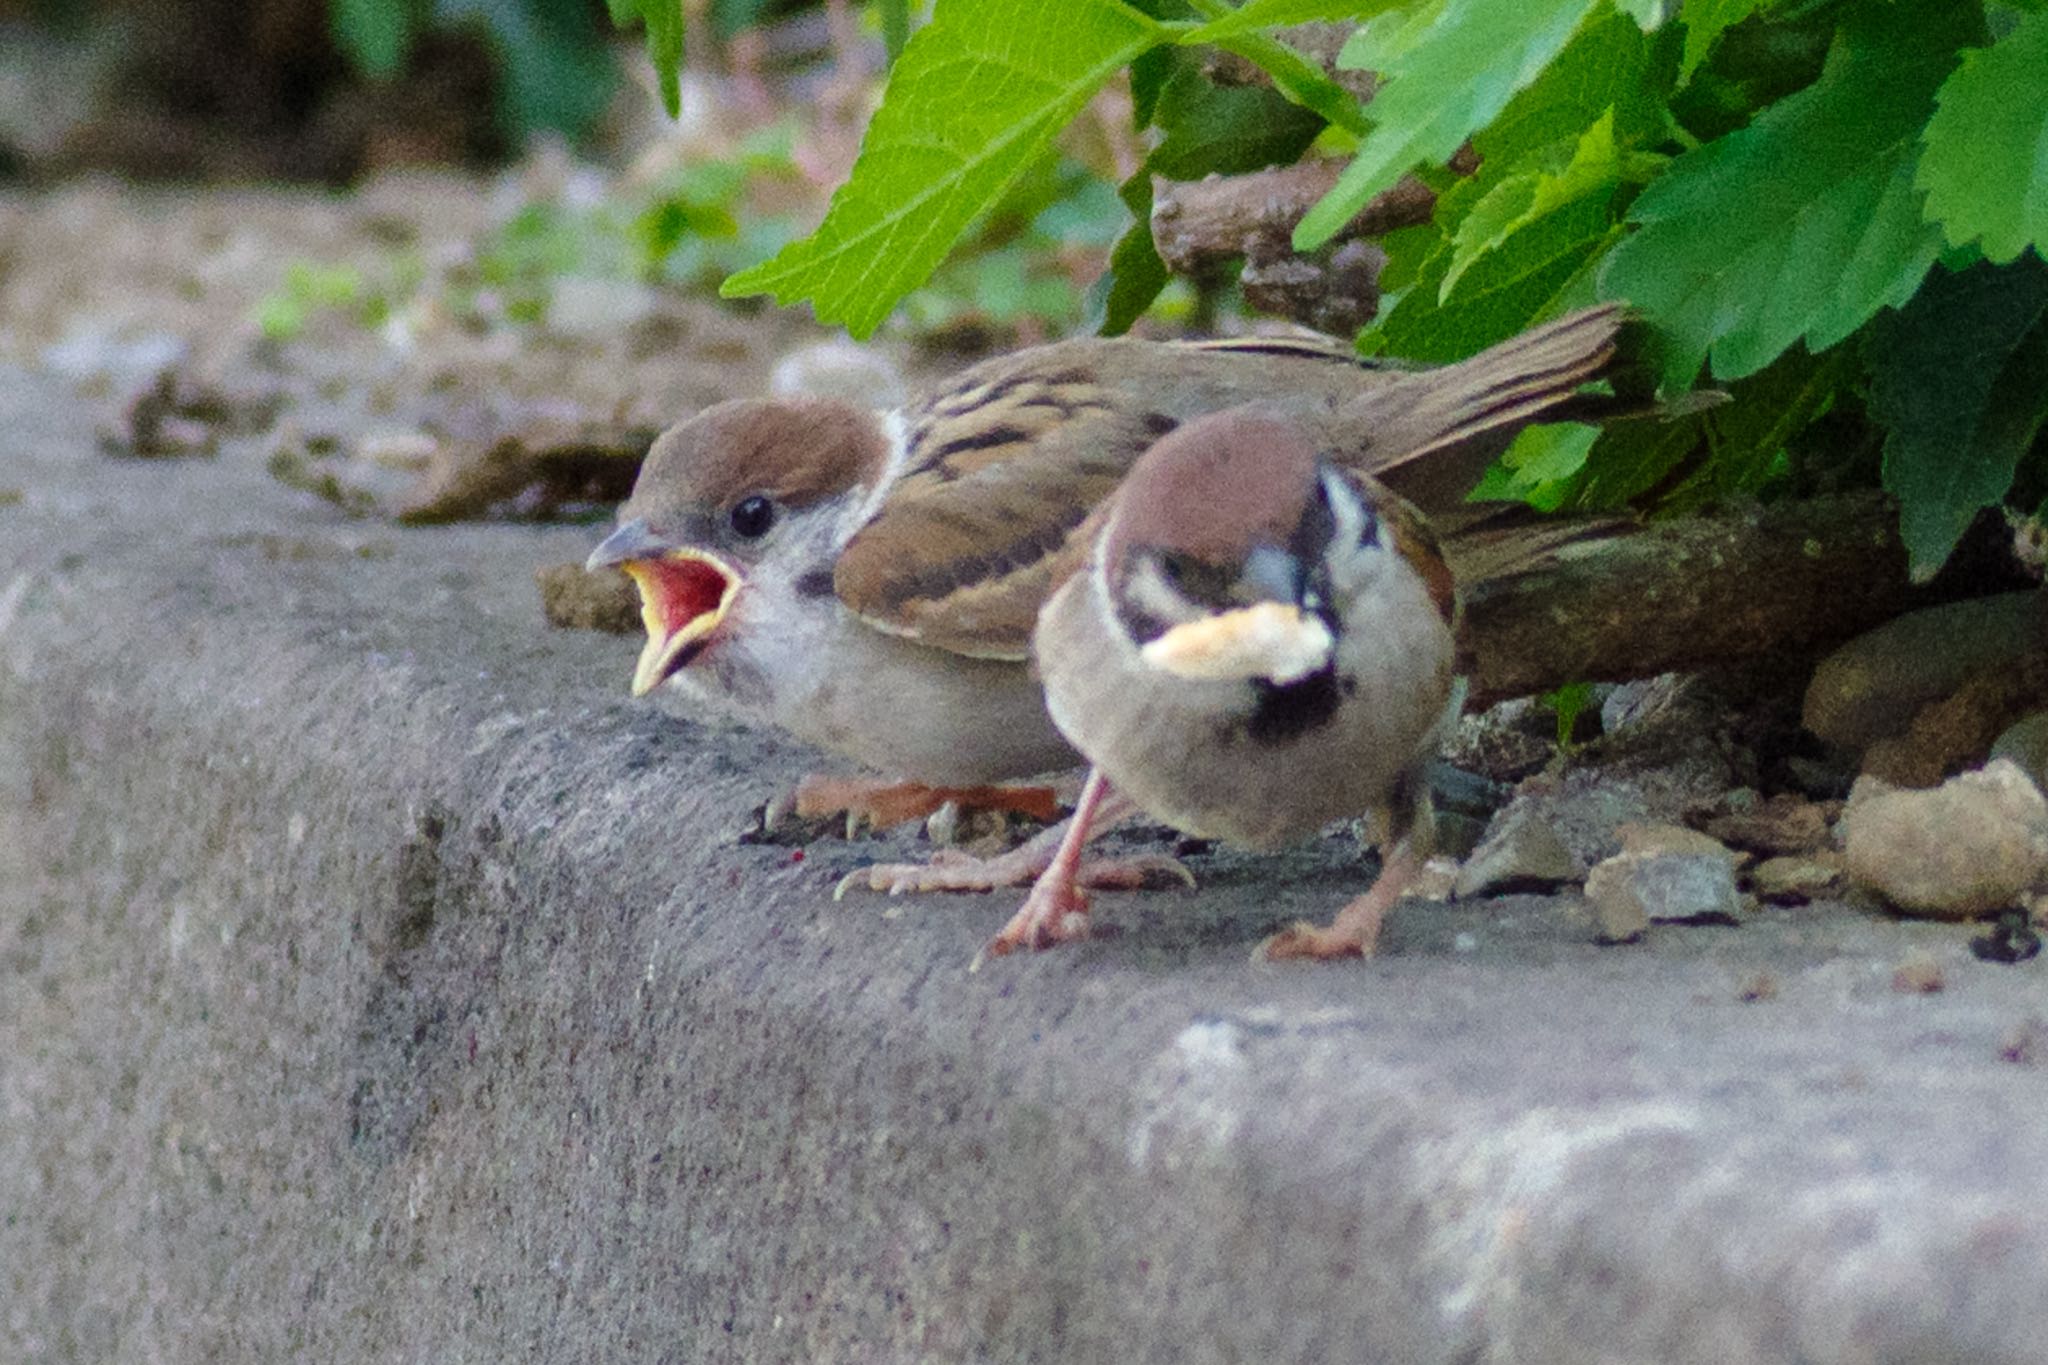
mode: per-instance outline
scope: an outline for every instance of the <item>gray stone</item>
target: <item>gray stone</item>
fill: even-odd
[[[819,759],[782,741],[671,718],[624,698],[633,641],[541,625],[529,570],[588,546],[583,528],[390,528],[388,556],[342,552],[361,528],[269,481],[247,441],[200,468],[96,460],[64,391],[0,370],[0,481],[31,496],[0,514],[0,873],[0,1361],[629,1361],[1494,1362],[1713,1361],[2036,1363],[2048,1331],[2048,1212],[2027,1196],[2048,1160],[2048,1097],[2014,1031],[2041,1013],[2038,967],[1982,964],[1954,951],[1967,931],[1819,906],[1716,933],[1659,933],[1624,954],[1595,947],[1553,899],[1396,907],[1373,961],[1323,969],[1249,965],[1251,946],[1285,920],[1324,917],[1363,880],[1346,839],[1263,858],[1201,854],[1202,892],[1097,896],[1100,940],[965,970],[1013,899],[831,901],[830,885],[859,862],[925,849],[911,838],[796,848],[734,841],[745,814]],[[1941,954],[1947,990],[1895,996],[1891,972],[1917,946]],[[333,555],[266,557],[263,535],[343,546]],[[1769,978],[1774,996],[1742,1004],[1735,984]]]
[[[1601,926],[1646,922],[1733,922],[1745,909],[1729,859],[1713,852],[1687,851],[1629,851],[1598,863],[1587,876],[1585,893]]]
[[[1925,608],[1899,618],[1840,647],[1817,667],[1804,701],[1803,720],[1808,729],[1828,743],[1857,753],[1880,738],[1902,732],[1922,705],[1948,696],[1968,677],[2003,660],[2017,659],[2048,633],[2048,595],[2031,590]]]
[[[2012,761],[2001,759],[1928,790],[1900,790],[1869,778],[1858,781],[1840,822],[1849,877],[1908,913],[1962,918],[2017,907],[2029,892],[2048,884],[2048,798]]]
[[[1453,890],[1458,899],[1470,899],[1505,891],[1547,890],[1582,880],[1586,869],[1555,831],[1527,806],[1510,806],[1495,819],[1483,840],[1461,867]]]

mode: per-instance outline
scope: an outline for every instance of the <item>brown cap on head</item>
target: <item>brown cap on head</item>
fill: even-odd
[[[658,528],[688,514],[720,509],[750,494],[761,493],[795,509],[851,489],[878,474],[887,458],[889,443],[873,412],[835,399],[732,400],[709,408],[664,432],[651,448],[621,518],[642,517]]]
[[[1255,544],[1288,545],[1317,489],[1318,450],[1296,424],[1256,410],[1235,409],[1197,419],[1167,435],[1146,451],[1122,484],[1103,550],[1109,563],[1116,566],[1130,549],[1142,546],[1174,551],[1214,565],[1239,565]]]

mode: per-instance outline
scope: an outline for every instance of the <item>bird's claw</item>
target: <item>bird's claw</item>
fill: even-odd
[[[929,892],[983,892],[1030,884],[1043,870],[1043,864],[1003,858],[981,859],[954,849],[939,849],[924,863],[875,864],[849,873],[835,887],[833,899],[842,901],[849,889],[860,888],[893,896]],[[1191,889],[1197,884],[1193,874],[1177,860],[1163,855],[1138,855],[1133,857],[1085,860],[1075,874],[1076,885],[1098,890],[1132,890],[1178,884]]]
[[[1254,961],[1309,960],[1331,960],[1372,957],[1377,943],[1363,941],[1359,936],[1302,920],[1283,928],[1262,941],[1253,954]]]

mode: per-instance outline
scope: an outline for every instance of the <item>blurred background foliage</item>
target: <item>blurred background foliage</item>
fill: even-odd
[[[1436,193],[1428,218],[1385,234],[1361,351],[1436,362],[1462,356],[1568,307],[1621,296],[1644,315],[1665,389],[1717,384],[1733,401],[1678,423],[1532,430],[1490,475],[1482,491],[1549,509],[1685,511],[1719,499],[1883,483],[1898,499],[1918,572],[1932,572],[1974,516],[2000,504],[2038,519],[2048,488],[2040,431],[2048,411],[2048,155],[2048,12],[2033,0],[876,0],[0,0],[0,173],[35,183],[100,169],[142,179],[297,180],[342,185],[417,164],[491,171],[543,153],[575,169],[540,188],[511,179],[498,221],[458,260],[431,260],[400,243],[376,267],[294,262],[258,312],[266,334],[289,339],[323,316],[401,332],[428,312],[476,329],[529,327],[592,280],[799,302],[862,337],[878,328],[957,354],[1095,328],[1247,326],[1235,259],[1175,275],[1153,242],[1156,187],[1319,160],[1342,173],[1294,234],[1294,261],[1327,268],[1351,214],[1407,174]]]

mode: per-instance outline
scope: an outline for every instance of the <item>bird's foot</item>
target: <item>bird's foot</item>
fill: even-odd
[[[916,783],[811,774],[800,780],[789,803],[798,818],[813,819],[844,813],[848,838],[865,828],[881,831],[912,820],[926,818],[951,801],[964,810],[997,810],[1024,815],[1047,824],[1057,817],[1058,805],[1053,787],[997,785],[970,787],[942,787]]]
[[[1088,867],[1084,863],[1073,880],[1041,874],[1025,901],[1001,931],[985,947],[974,963],[977,967],[983,958],[1005,955],[1020,948],[1045,949],[1062,942],[1087,938],[1090,932],[1089,897],[1080,884],[1079,873]]]
[[[1315,925],[1307,921],[1298,921],[1268,937],[1260,946],[1256,956],[1264,960],[1332,960],[1349,957],[1372,957],[1375,951],[1380,925],[1376,922],[1363,932],[1354,929]]]
[[[986,892],[1034,883],[1050,863],[1055,844],[1043,845],[1044,835],[993,858],[978,858],[953,849],[939,849],[924,863],[879,864],[857,870],[843,878],[835,890],[835,899],[842,899],[849,889],[858,888],[894,895],[930,892]],[[1082,860],[1074,876],[1078,886],[1096,889],[1135,889],[1179,883],[1189,887],[1196,885],[1193,876],[1178,860],[1162,855]]]
[[[1327,960],[1351,957],[1369,958],[1375,954],[1384,920],[1423,866],[1424,855],[1405,837],[1387,854],[1380,873],[1368,890],[1343,906],[1327,927],[1300,920],[1267,938],[1254,954],[1255,958],[1271,961],[1292,959]]]

